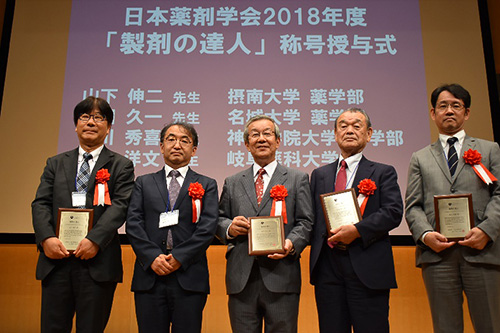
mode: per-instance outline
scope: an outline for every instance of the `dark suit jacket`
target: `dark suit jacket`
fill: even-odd
[[[278,164],[264,195],[260,207],[257,203],[252,167],[226,179],[224,185],[219,205],[219,221],[217,231],[217,236],[223,243],[228,243],[226,279],[227,294],[236,294],[243,290],[248,280],[253,265],[256,259],[248,254],[248,236],[239,236],[230,240],[226,240],[226,232],[234,217],[239,216],[249,217],[270,215],[273,200],[270,196],[270,189],[274,186],[280,184],[286,187],[289,195],[285,198],[288,223],[285,226],[285,237],[291,240],[296,251],[296,255],[290,255],[280,260],[275,260],[262,256],[257,258],[263,282],[269,291],[279,293],[300,293],[301,283],[301,276],[299,258],[302,251],[309,241],[313,218],[310,194],[308,183],[308,175],[300,171],[288,168]]]
[[[128,237],[137,256],[132,284],[132,291],[143,291],[150,290],[154,285],[157,275],[150,267],[151,264],[158,255],[166,253],[166,243],[168,228],[172,230],[173,243],[172,256],[181,263],[181,267],[175,272],[182,289],[197,292],[209,293],[209,275],[206,255],[206,251],[213,239],[217,223],[218,215],[217,205],[218,197],[217,185],[215,180],[197,173],[189,168],[174,207],[179,210],[179,221],[177,225],[171,227],[159,228],[159,217],[161,213],[166,211],[168,193],[164,167],[160,171],[142,176],[137,178],[128,211],[126,228]],[[203,186],[205,193],[202,199],[202,206],[200,218],[197,223],[192,223],[192,199],[188,193],[189,184],[199,182]]]
[[[463,153],[469,149],[477,150],[482,156],[482,163],[495,177],[500,178],[500,150],[497,143],[466,136],[463,145],[455,174],[451,177],[440,141],[438,141],[413,154],[411,159],[408,176],[408,185],[406,193],[406,219],[415,241],[418,245],[416,251],[416,260],[417,266],[427,263],[435,263],[441,261],[446,251],[436,253],[420,241],[421,236],[427,231],[435,231],[434,195],[472,193],[474,217],[474,224],[486,233],[493,241],[480,251],[462,245],[462,254],[468,262],[500,266],[500,243],[498,239],[500,235],[500,187],[499,180],[489,185],[485,184],[475,173],[472,166],[464,163]]]
[[[368,178],[375,182],[377,189],[369,198],[361,221],[355,225],[362,237],[353,241],[348,247],[349,254],[353,268],[361,282],[370,289],[388,289],[397,287],[395,276],[392,250],[388,232],[400,224],[403,210],[402,200],[395,169],[391,166],[370,161],[362,156],[353,184],[357,196],[358,192],[357,186],[361,180]],[[327,233],[324,215],[320,199],[320,194],[334,192],[335,183],[338,160],[333,163],[313,170],[311,177],[311,189],[315,214],[315,220],[311,242],[310,269],[311,283],[316,284],[315,266],[327,237]]]
[[[126,211],[134,181],[134,171],[132,162],[124,157],[104,147],[94,167],[89,181],[86,199],[86,208],[94,208],[93,227],[86,237],[99,245],[99,252],[94,258],[87,260],[90,274],[93,279],[100,282],[105,281],[122,282],[122,275],[121,249],[117,230],[125,221]],[[78,163],[78,148],[49,158],[41,178],[41,182],[38,188],[35,199],[32,203],[33,226],[35,231],[36,242],[40,251],[36,274],[37,279],[43,280],[56,265],[64,264],[65,260],[54,260],[46,257],[40,244],[47,238],[56,236],[56,224],[58,213],[58,208],[72,208],[72,192],[76,191],[75,182]],[[93,206],[96,172],[101,169],[108,169],[110,176],[108,184],[112,206]]]

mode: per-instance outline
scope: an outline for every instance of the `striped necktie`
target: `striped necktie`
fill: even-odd
[[[458,140],[456,137],[452,137],[447,140],[448,145],[449,143],[448,158],[448,165],[450,170],[451,176],[453,176],[456,170],[458,162],[458,155],[456,149],[454,145]]]

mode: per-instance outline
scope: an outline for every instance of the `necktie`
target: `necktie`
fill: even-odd
[[[451,176],[453,176],[456,170],[458,162],[458,157],[457,152],[454,145],[458,140],[456,137],[452,137],[447,140],[447,141],[449,145],[448,156],[448,165],[450,170]]]
[[[78,172],[77,176],[76,187],[77,191],[81,193],[83,192],[87,192],[88,180],[89,182],[90,176],[90,171],[89,160],[92,159],[92,155],[86,152],[83,155],[84,160]]]
[[[177,182],[177,177],[180,176],[180,172],[176,170],[171,170],[169,174],[170,178],[171,176],[172,178],[170,182],[169,189],[168,188],[169,193],[170,209],[172,210],[179,194],[180,190],[180,185],[178,181]]]
[[[174,206],[179,194],[180,190],[180,185],[178,181],[177,182],[177,177],[180,176],[180,172],[176,170],[172,170],[169,172],[169,176],[172,177],[169,187],[168,191],[169,193],[169,205],[170,210],[173,210]],[[172,232],[170,228],[168,229],[167,238],[167,250],[171,250],[173,247],[173,241]]]
[[[262,200],[264,187],[263,174],[266,173],[265,169],[263,168],[261,168],[258,172],[257,178],[255,182],[255,187],[257,198],[257,202],[259,206]]]
[[[343,161],[342,159],[340,169],[337,174],[335,186],[335,192],[345,190],[346,186],[347,178],[346,170],[347,166],[347,164],[344,159]]]

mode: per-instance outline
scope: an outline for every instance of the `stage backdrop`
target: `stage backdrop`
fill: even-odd
[[[185,121],[194,125],[200,136],[199,149],[191,164],[193,168],[216,179],[221,189],[225,177],[250,167],[252,159],[243,142],[244,123],[253,115],[264,114],[276,119],[282,134],[277,160],[284,165],[310,173],[313,169],[334,161],[340,152],[334,140],[334,122],[340,112],[350,106],[365,109],[372,119],[374,134],[365,152],[367,158],[396,166],[401,188],[405,193],[408,162],[412,153],[430,143],[433,131],[428,114],[428,94],[436,85],[457,80],[472,91],[474,119],[477,105],[487,118],[477,136],[491,136],[482,47],[476,1],[444,1],[438,5],[431,1],[405,0],[368,1],[364,0],[314,1],[151,1],[97,0],[51,1],[54,17],[47,21],[40,18],[47,9],[37,8],[34,0],[18,0],[16,10],[7,85],[2,112],[2,137],[5,141],[6,118],[15,117],[15,102],[29,105],[23,117],[13,118],[33,125],[35,133],[27,133],[26,140],[49,149],[38,150],[29,185],[20,200],[25,205],[15,211],[6,206],[11,216],[24,216],[23,222],[13,226],[9,223],[0,224],[0,232],[30,232],[29,209],[46,157],[78,146],[72,116],[73,107],[86,96],[93,95],[108,99],[115,113],[115,119],[107,143],[108,147],[125,155],[134,162],[137,175],[157,171],[164,165],[159,146],[159,133],[164,124],[174,121]],[[45,100],[18,100],[21,76],[29,67],[19,68],[20,48],[29,49],[25,41],[40,37],[58,39],[59,45],[44,44],[27,59],[36,64],[36,72],[28,74],[31,80],[22,82],[28,95],[41,88],[47,92]],[[40,66],[39,59],[53,51],[65,61],[54,64],[49,60]],[[409,234],[405,222],[393,234]],[[447,4],[454,4],[446,16],[441,14]],[[12,157],[31,153],[20,148]],[[58,71],[51,75],[45,75],[53,64]],[[7,163],[2,169],[23,167]],[[12,135],[21,137],[21,126]],[[37,112],[47,108],[51,114]],[[35,125],[48,125],[42,129]]]

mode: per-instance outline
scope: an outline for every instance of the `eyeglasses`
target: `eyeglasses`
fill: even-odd
[[[166,138],[165,137],[164,141],[167,146],[174,146],[178,141],[182,148],[185,148],[187,147],[192,143],[188,138],[184,137],[177,139],[177,138],[173,136],[170,136]]]
[[[249,136],[252,140],[256,140],[260,138],[261,135],[264,136],[265,139],[269,139],[273,137],[275,133],[276,132],[272,131],[268,130],[270,131],[265,131],[261,133],[262,132],[253,132],[249,134]]]
[[[100,123],[107,119],[106,118],[106,117],[100,114],[90,115],[85,113],[81,115],[80,114],[79,120],[83,122],[83,123],[87,123],[92,117],[95,123]]]
[[[464,109],[464,105],[460,103],[456,102],[452,103],[442,103],[436,106],[436,109],[439,111],[446,111],[450,106],[453,111],[460,111]]]

